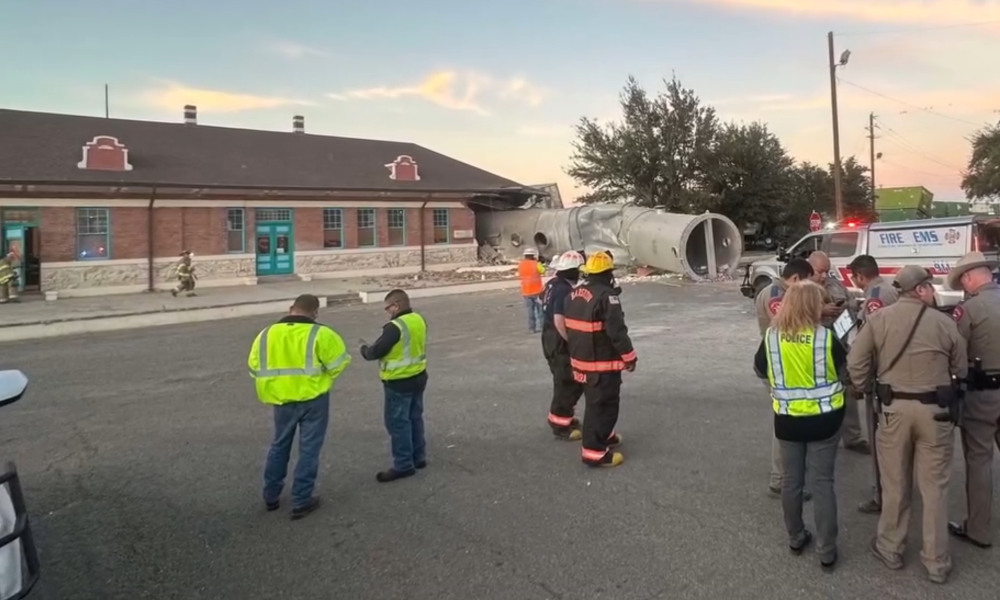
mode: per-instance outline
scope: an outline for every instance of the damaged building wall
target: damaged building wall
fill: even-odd
[[[611,251],[618,265],[652,267],[686,275],[695,280],[733,273],[738,265],[743,245],[741,233],[734,223],[723,215],[711,213],[687,215],[631,206],[596,204],[563,209],[520,209],[501,211],[485,211],[477,214],[477,238],[481,244],[489,245],[509,259],[517,259],[527,247],[536,248],[545,260],[568,250],[582,250],[589,253],[601,250]]]

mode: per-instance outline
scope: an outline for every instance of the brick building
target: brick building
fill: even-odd
[[[187,106],[183,122],[165,123],[0,110],[0,226],[3,248],[18,247],[23,253],[21,284],[28,290],[57,291],[63,296],[123,293],[172,287],[172,268],[182,250],[195,252],[201,286],[253,284],[266,277],[297,276],[304,279],[372,274],[397,274],[466,265],[476,262],[475,211],[520,205],[541,192],[414,144],[306,134],[303,117],[295,116],[287,133],[198,125],[196,107]]]

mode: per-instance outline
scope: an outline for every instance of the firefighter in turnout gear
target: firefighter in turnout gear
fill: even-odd
[[[7,303],[13,301],[17,303],[18,299],[16,295],[17,275],[14,266],[17,260],[17,255],[12,251],[2,258],[0,258],[0,304]]]
[[[565,305],[579,278],[579,269],[585,262],[579,252],[570,251],[558,256],[549,267],[557,273],[546,285],[543,292],[542,350],[553,377],[553,394],[548,415],[548,422],[555,436],[562,440],[579,441],[582,437],[579,420],[574,418],[576,405],[583,393],[583,385],[574,378],[567,341],[568,335],[566,326]]]
[[[861,288],[864,292],[859,318],[862,327],[869,317],[882,309],[895,303],[899,297],[898,291],[881,277],[877,260],[869,255],[860,255],[850,264],[851,278],[857,287]],[[881,512],[881,501],[882,491],[880,471],[875,442],[881,406],[875,401],[873,391],[855,389],[855,393],[864,394],[868,438],[873,441],[870,446],[874,479],[873,494],[871,499],[861,502],[857,507],[860,512],[868,514],[877,514]]]
[[[629,336],[618,294],[613,282],[613,259],[605,252],[596,252],[588,258],[583,268],[588,280],[573,291],[565,305],[565,320],[571,364],[576,380],[583,384],[585,411],[583,426],[582,461],[591,467],[612,467],[620,465],[624,459],[623,454],[609,450],[618,446],[622,440],[615,430],[618,418],[623,370],[634,371],[638,359]]]
[[[177,287],[171,291],[172,295],[176,297],[179,293],[187,291],[187,296],[194,296],[195,281],[197,277],[195,274],[195,267],[192,263],[192,254],[190,250],[186,250],[180,253],[181,259],[176,268],[176,273],[179,283]]]
[[[969,298],[954,308],[952,314],[960,333],[968,342],[968,359],[972,361],[967,386],[968,392],[964,402],[959,424],[965,465],[966,521],[949,522],[949,533],[981,549],[992,546],[991,515],[993,500],[993,486],[992,467],[995,444],[1000,445],[1000,347],[1000,286],[994,281],[992,271],[1000,266],[1000,262],[987,260],[981,252],[971,252],[961,259],[948,274],[948,284],[951,289],[965,291]]]

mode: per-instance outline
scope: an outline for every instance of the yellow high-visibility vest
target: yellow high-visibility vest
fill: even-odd
[[[773,409],[776,414],[798,417],[813,416],[831,412],[844,406],[844,387],[838,378],[834,364],[832,352],[834,337],[826,327],[819,326],[814,329],[795,333],[781,332],[772,327],[767,330],[765,340]]]
[[[332,329],[323,325],[312,323],[280,322],[263,329],[253,342],[248,359],[249,374],[254,378],[258,397],[261,402],[277,405],[311,400],[330,390],[335,380],[352,362],[343,339]]]
[[[411,312],[396,318],[390,322],[400,330],[400,338],[387,355],[381,358],[379,362],[380,370],[380,378],[384,381],[390,381],[408,378],[415,376],[426,370],[427,363],[426,356],[426,324],[424,320],[419,314]]]

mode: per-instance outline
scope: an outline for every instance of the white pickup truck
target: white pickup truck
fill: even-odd
[[[755,262],[748,267],[741,289],[743,295],[752,299],[765,287],[779,277],[784,264],[792,257],[807,257],[812,251],[821,250],[829,255],[831,263],[830,276],[840,279],[854,295],[862,292],[852,283],[848,266],[857,255],[869,254],[876,259],[883,277],[890,281],[903,266],[914,264],[930,269],[934,273],[939,307],[953,306],[962,300],[964,292],[947,289],[944,279],[956,262],[966,253],[976,250],[983,252],[989,258],[1000,259],[1000,218],[983,215],[879,223],[826,229],[808,234],[786,250],[773,257]]]
[[[0,600],[21,600],[30,594],[39,577],[39,560],[17,472],[13,463],[6,463],[0,475]],[[20,399],[26,391],[28,379],[22,372],[14,370],[0,371],[0,407],[8,405]]]

